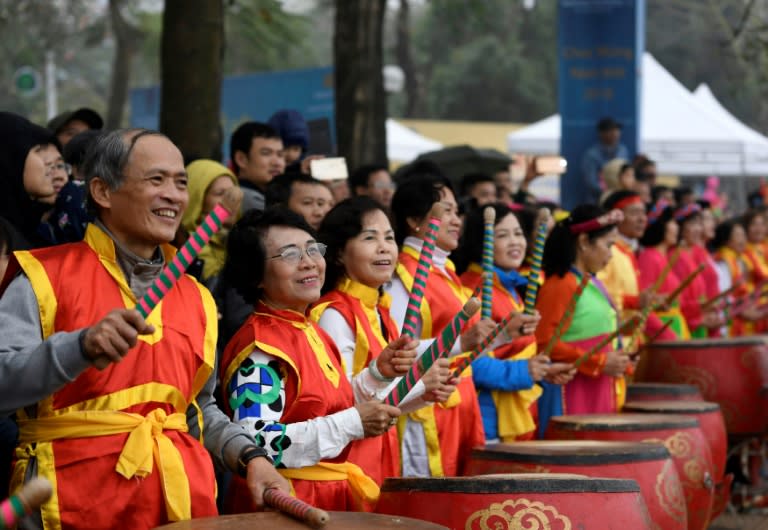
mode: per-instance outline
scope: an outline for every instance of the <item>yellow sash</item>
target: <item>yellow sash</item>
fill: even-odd
[[[116,472],[128,479],[135,477],[144,478],[153,472],[153,462],[158,464],[168,517],[172,521],[191,519],[191,504],[188,480],[181,455],[170,439],[163,434],[163,430],[187,431],[186,415],[182,413],[167,414],[161,409],[155,409],[146,416],[118,411],[74,411],[51,417],[19,421],[20,446],[17,450],[17,458],[27,458],[24,445],[37,442],[48,442],[59,439],[85,438],[123,433],[130,433],[121,452],[116,465]]]
[[[315,465],[299,468],[276,469],[282,476],[288,479],[295,479],[311,481],[337,481],[346,480],[355,497],[359,500],[368,503],[375,503],[379,498],[380,490],[375,481],[366,475],[360,467],[350,462],[338,463],[329,463],[321,462]]]
[[[491,395],[497,410],[498,426],[498,436],[504,442],[514,442],[516,437],[533,431],[536,427],[530,412],[530,406],[543,394],[540,385],[535,385],[531,388],[512,392],[493,390]],[[514,356],[514,360],[520,360],[529,359],[537,354],[537,344],[533,342],[524,349]]]

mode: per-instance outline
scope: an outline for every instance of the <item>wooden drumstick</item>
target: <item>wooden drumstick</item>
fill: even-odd
[[[638,325],[641,319],[640,315],[635,315],[614,331],[602,339],[589,350],[578,358],[574,363],[574,366],[578,367],[594,355],[601,352],[601,350],[620,335],[633,332]]]
[[[314,528],[321,528],[329,522],[331,516],[325,511],[315,507],[282,491],[275,488],[269,488],[265,490],[263,495],[265,504]]]
[[[20,491],[4,501],[0,505],[0,529],[14,528],[19,520],[36,511],[45,501],[51,497],[53,491],[51,483],[47,479],[40,477],[36,477],[23,485]]]

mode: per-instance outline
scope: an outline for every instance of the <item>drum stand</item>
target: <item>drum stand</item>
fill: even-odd
[[[764,435],[746,438],[742,438],[732,443],[727,456],[727,471],[735,473],[735,478],[727,508],[729,513],[746,512],[760,514],[768,514],[768,439]]]

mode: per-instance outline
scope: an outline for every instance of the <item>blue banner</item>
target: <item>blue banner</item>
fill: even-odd
[[[640,131],[641,77],[642,54],[644,50],[645,0],[558,0],[558,33],[559,87],[558,104],[562,122],[560,153],[568,162],[567,172],[561,177],[561,204],[568,211],[580,203],[593,202],[582,172],[582,159],[586,150],[598,142],[596,122],[603,117],[610,117],[622,124],[621,142],[627,147],[631,157],[637,152]]]
[[[238,125],[246,121],[255,121],[266,122],[273,113],[281,109],[294,109],[299,111],[308,122],[327,120],[332,145],[335,145],[333,71],[332,67],[263,73],[226,77],[223,81],[222,89],[221,114],[224,141],[222,151],[226,161],[229,156],[229,138]],[[156,129],[159,123],[160,86],[132,89],[130,95],[131,114],[130,123],[132,127],[142,127]]]

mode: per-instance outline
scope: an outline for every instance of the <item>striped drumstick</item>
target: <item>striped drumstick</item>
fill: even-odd
[[[588,284],[590,279],[590,274],[583,274],[575,292],[570,300],[568,305],[557,325],[553,334],[550,338],[545,347],[539,354],[549,356],[552,350],[566,329],[566,324],[570,326],[570,321],[575,311],[578,300]]]
[[[488,206],[483,210],[484,224],[484,232],[482,252],[482,282],[481,319],[490,319],[492,314],[492,291],[494,268],[494,227],[496,214],[494,206]]]
[[[172,261],[167,265],[142,298],[135,307],[146,319],[165,295],[181,277],[213,235],[221,229],[223,223],[229,216],[237,211],[242,197],[242,192],[238,186],[227,191],[222,203],[215,206],[213,210],[204,218],[200,226],[192,233],[187,241],[181,248]]]
[[[503,318],[482,342],[477,346],[466,356],[462,358],[453,372],[452,377],[459,377],[463,371],[489,347],[498,334],[504,330],[512,319],[520,313],[513,311]]]
[[[135,307],[145,320],[161,300],[181,277],[213,235],[221,229],[223,223],[229,216],[238,211],[243,194],[242,190],[238,187],[233,187],[226,192],[221,203],[216,205],[212,211],[204,218],[201,224],[177,253],[173,259],[162,271]],[[94,361],[94,365],[101,370],[107,367],[111,363],[106,356],[99,356]]]
[[[18,522],[23,518],[38,510],[43,503],[51,496],[53,491],[51,483],[45,478],[37,477],[32,479],[22,487],[20,491],[7,499],[0,504],[0,529],[6,529],[15,528]]]
[[[428,225],[424,238],[416,269],[403,323],[402,333],[412,338],[418,338],[416,332],[420,316],[419,310],[426,286],[438,231],[441,225],[444,208],[441,203],[435,203],[430,210]]]
[[[638,325],[642,317],[638,314],[628,320],[614,331],[602,339],[574,362],[574,366],[578,367],[594,355],[601,352],[602,349],[609,344],[620,335],[632,332]]]
[[[389,395],[385,398],[384,403],[393,406],[397,406],[438,358],[448,355],[453,345],[459,337],[465,324],[480,308],[480,302],[475,298],[470,298],[459,312],[453,319],[441,332],[401,379]]]
[[[539,212],[539,222],[533,246],[531,269],[528,278],[528,283],[525,294],[524,307],[524,312],[529,315],[534,313],[537,294],[540,283],[543,253],[548,231],[550,214],[548,209],[544,208]]]
[[[321,528],[327,524],[330,519],[330,515],[325,511],[315,507],[282,491],[275,488],[267,488],[263,495],[265,504],[308,525],[313,528]]]

